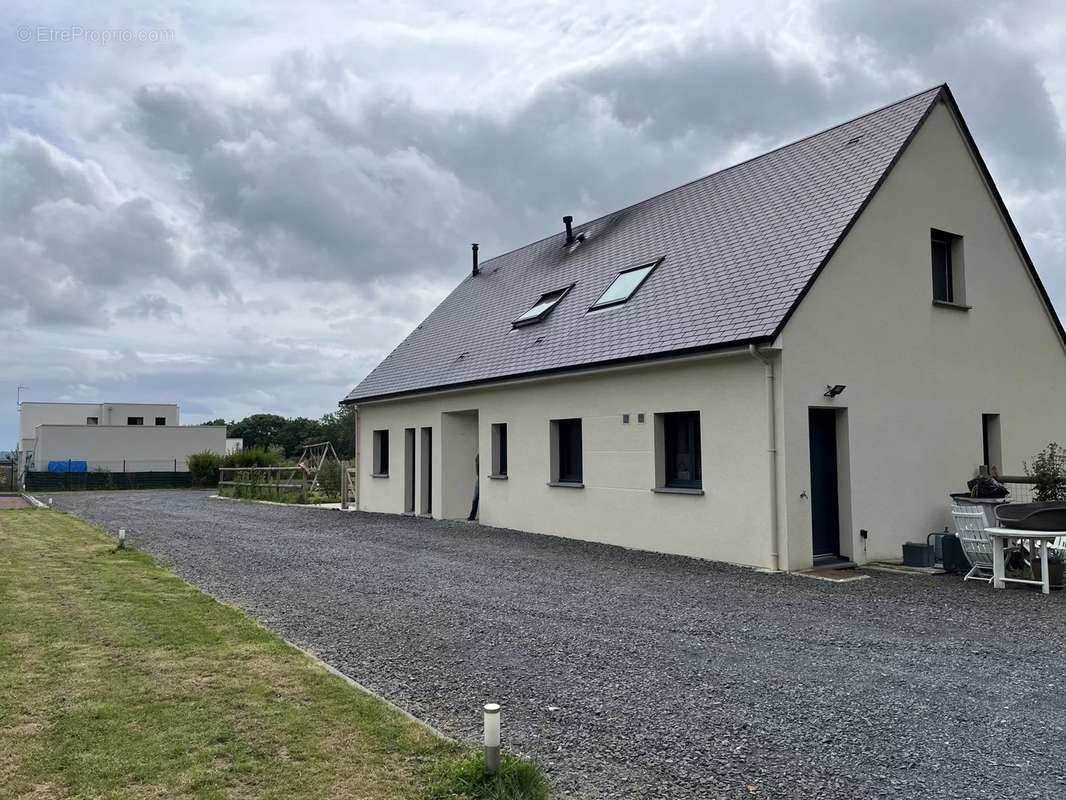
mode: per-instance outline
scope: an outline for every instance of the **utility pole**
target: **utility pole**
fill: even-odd
[[[14,460],[11,466],[12,478],[12,488],[14,488],[16,470],[21,471],[21,438],[17,432],[14,454]],[[17,389],[17,411],[19,415],[19,425],[21,428],[21,392],[30,388],[22,384],[18,384]]]

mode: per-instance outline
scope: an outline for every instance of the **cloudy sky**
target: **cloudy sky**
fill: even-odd
[[[469,242],[479,241],[486,258],[556,230],[564,212],[581,219],[626,205],[791,139],[947,80],[951,85],[1060,312],[1066,311],[1066,15],[1055,2],[696,2],[501,2],[245,3],[139,3],[132,5],[7,1],[0,13],[0,294],[0,450],[15,442],[17,383],[29,399],[178,401],[186,423],[263,411],[316,416],[328,411],[469,269]]]

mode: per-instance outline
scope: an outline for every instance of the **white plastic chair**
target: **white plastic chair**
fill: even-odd
[[[957,536],[964,552],[971,564],[971,569],[963,579],[968,580],[981,580],[991,583],[993,570],[993,547],[990,538],[984,533],[988,525],[984,511],[979,508],[952,505],[952,516]]]

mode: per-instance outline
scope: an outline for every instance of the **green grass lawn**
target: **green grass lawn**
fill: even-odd
[[[63,513],[32,509],[0,511],[0,798],[375,798],[547,798],[540,773],[529,764],[508,759],[496,780],[483,779],[476,753],[439,739],[370,695],[360,692],[231,607],[220,604],[136,551],[115,549],[114,541],[97,529]]]

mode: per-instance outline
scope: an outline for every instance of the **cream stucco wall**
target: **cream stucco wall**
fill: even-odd
[[[923,540],[927,533],[951,524],[947,493],[962,489],[982,459],[982,413],[1001,414],[1003,467],[1007,474],[1022,472],[1022,462],[1051,440],[1066,441],[1066,355],[1033,284],[947,106],[939,104],[782,332],[783,351],[781,408],[783,429],[782,512],[787,522],[788,563],[793,569],[809,566],[811,559],[810,483],[807,411],[812,406],[847,408],[851,521],[842,521],[842,548],[857,561],[900,557],[902,542]],[[967,311],[932,305],[930,227],[963,236]],[[829,403],[822,397],[826,384],[847,384],[844,395]],[[858,530],[870,531],[865,547]]]
[[[88,417],[96,417],[100,426],[119,425],[125,426],[129,417],[143,417],[145,426],[153,426],[157,417],[164,417],[166,426],[176,426],[180,424],[180,413],[177,404],[95,403],[78,403],[23,401],[19,407],[19,435],[20,469],[25,465],[27,458],[34,452],[37,427],[43,425],[59,425],[84,426]]]
[[[49,460],[68,460],[89,461],[89,469],[99,469],[139,471],[187,471],[187,457],[198,452],[211,452],[224,455],[226,451],[226,426],[169,426],[83,425],[42,425],[38,427],[33,458],[36,470],[45,470]]]
[[[469,510],[473,466],[470,448],[462,442],[464,429],[450,413],[477,411],[482,524],[544,533],[731,562],[768,566],[770,552],[766,393],[763,366],[745,353],[567,377],[359,406],[360,460],[369,465],[374,429],[390,430],[390,477],[376,478],[360,469],[360,505],[363,510],[398,513],[404,509],[404,428],[433,427],[433,515],[456,516]],[[704,496],[655,493],[654,413],[700,410]],[[584,489],[550,487],[550,419],[582,418]],[[509,479],[491,480],[491,425],[500,422],[508,424]],[[416,469],[416,496],[421,496],[421,469]],[[646,414],[644,423],[637,423],[638,412]],[[624,412],[631,415],[629,425],[622,422]],[[415,457],[421,459],[421,435]]]

